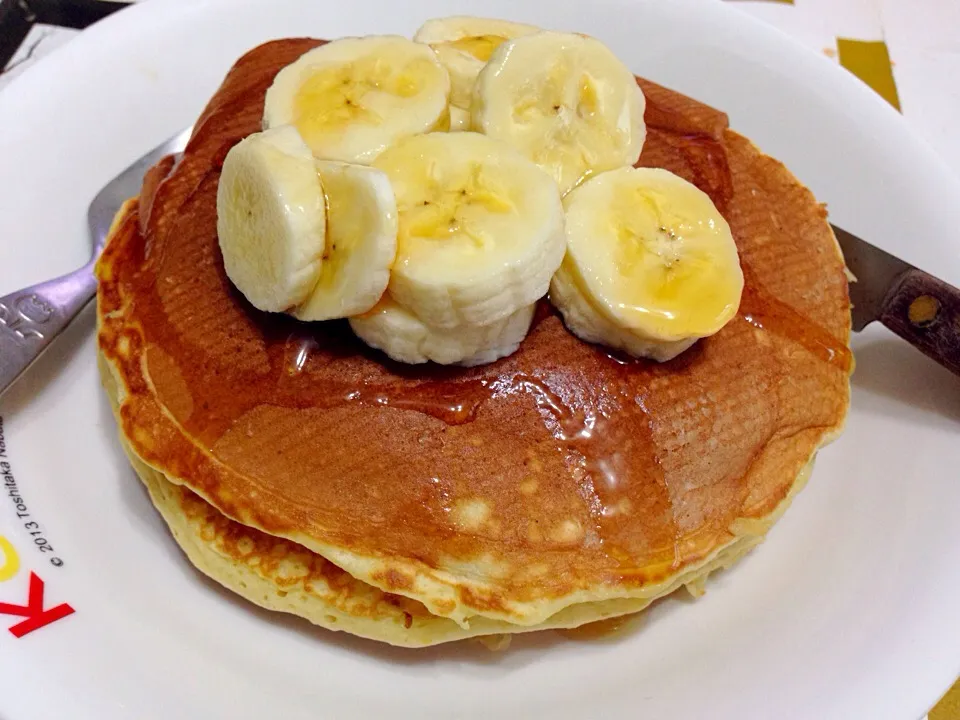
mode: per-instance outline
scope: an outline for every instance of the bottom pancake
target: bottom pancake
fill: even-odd
[[[702,594],[707,576],[717,569],[729,567],[760,542],[808,480],[813,460],[803,469],[786,498],[767,517],[737,521],[731,529],[734,540],[704,560],[660,585],[651,585],[644,596],[575,604],[564,609],[538,625],[524,626],[477,616],[464,628],[453,620],[431,614],[421,602],[386,592],[357,579],[329,560],[294,542],[271,535],[229,519],[192,491],[172,481],[138,457],[120,432],[120,439],[133,467],[182,550],[197,569],[226,588],[263,608],[299,616],[321,627],[403,647],[421,647],[477,637],[491,647],[502,648],[511,633],[570,628],[638,612],[657,599],[685,586],[695,596]],[[115,414],[119,412],[119,386],[109,363],[99,353],[100,375]]]

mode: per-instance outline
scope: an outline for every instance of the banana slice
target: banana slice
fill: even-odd
[[[501,45],[481,72],[474,86],[471,110],[471,126],[476,130],[509,143],[553,175],[564,194],[586,176],[607,170],[633,165],[637,162],[646,136],[644,117],[645,99],[632,73],[608,48],[595,39],[580,35],[545,31],[517,38]]]
[[[430,361],[441,364],[456,364],[468,367],[492,362],[515,352],[528,332],[534,314],[535,304],[524,307],[491,324],[483,326],[464,326],[448,330],[431,328],[386,295],[373,310],[366,314],[351,318],[349,322],[356,335],[368,345],[382,351],[395,361],[414,364]]]
[[[453,106],[466,110],[470,108],[474,83],[481,70],[498,46],[507,40],[536,32],[540,29],[535,26],[501,20],[463,16],[456,16],[429,20],[414,34],[414,41],[430,45],[443,65],[448,69],[451,82],[450,102]]]
[[[450,123],[449,131],[453,132],[470,131],[470,115],[469,111],[452,105],[449,107]]]
[[[551,300],[560,311],[571,331],[582,339],[619,348],[636,355],[665,361],[686,349],[697,339],[717,333],[737,312],[744,286],[737,249],[728,224],[708,196],[693,185],[666,170],[625,168],[597,175],[567,195],[563,203],[566,211],[567,256],[551,285]]]
[[[591,304],[576,282],[574,273],[566,259],[552,279],[549,296],[552,303],[560,310],[567,328],[581,340],[621,350],[635,357],[644,357],[664,362],[675,357],[693,345],[698,338],[690,338],[673,342],[652,340],[623,329],[605,316]]]
[[[308,52],[279,72],[266,95],[263,120],[265,129],[287,124],[295,125],[318,158],[368,164],[387,147],[403,137],[448,127],[449,120],[447,108],[450,85],[448,73],[428,46],[397,36],[368,36],[333,41]]]
[[[364,313],[374,307],[386,290],[395,256],[398,226],[396,203],[389,180],[385,174],[371,167],[331,161],[316,161],[316,166],[327,201],[327,225],[326,248],[318,279],[304,303],[290,312],[301,321],[321,321]]]
[[[324,194],[315,169],[313,154],[294,127],[284,126],[249,136],[230,149],[223,163],[217,194],[217,233],[227,276],[254,307],[271,312],[285,311],[305,300],[320,275],[326,235]]]
[[[380,155],[374,165],[388,174],[396,196],[399,215],[398,251],[388,290],[395,300],[427,325],[441,330],[464,325],[489,325],[536,301],[546,293],[552,275],[560,264],[565,250],[562,206],[557,188],[549,175],[507,145],[473,132],[427,134],[404,140]]]

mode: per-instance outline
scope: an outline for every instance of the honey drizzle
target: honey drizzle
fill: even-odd
[[[450,426],[473,422],[479,409],[492,395],[489,379],[459,368],[448,370],[431,367],[394,367],[386,359],[380,360],[394,372],[384,372],[380,379],[336,382],[322,372],[325,365],[338,362],[338,358],[373,352],[353,337],[345,325],[325,323],[321,332],[286,318],[266,315],[250,309],[251,316],[261,316],[270,369],[253,377],[249,371],[235,370],[229,367],[199,368],[198,374],[187,381],[196,410],[187,417],[178,419],[187,431],[210,448],[243,416],[262,405],[305,410],[325,410],[351,405],[413,411],[435,418]],[[232,385],[234,391],[225,395],[217,385],[224,380]],[[149,322],[155,329],[170,322],[159,316]],[[169,333],[168,344],[183,345],[174,333]],[[211,371],[219,380],[209,383],[202,374]],[[162,400],[165,387],[157,385]],[[184,347],[177,354],[190,352]]]
[[[604,358],[602,379],[597,396],[575,397],[579,387],[558,374],[545,378],[523,375],[500,379],[491,385],[495,393],[507,395],[526,394],[532,396],[547,428],[557,441],[558,450],[562,452],[591,518],[594,527],[586,534],[585,545],[599,548],[611,561],[620,579],[630,578],[642,581],[645,574],[636,568],[642,554],[642,564],[677,565],[679,530],[673,512],[673,503],[654,439],[654,420],[644,397],[631,391],[630,386],[644,386],[637,376],[655,371],[650,363],[611,356],[598,348],[597,355]],[[636,547],[634,541],[629,551],[619,540],[619,531],[624,525],[623,517],[634,512],[641,516],[660,516],[667,530],[664,536],[648,538],[646,547]]]
[[[743,321],[757,329],[775,334],[798,344],[818,359],[835,367],[846,373],[850,372],[852,365],[852,354],[848,346],[821,326],[813,322],[785,303],[763,290],[750,265],[741,258],[741,264],[744,273],[745,283],[739,314]]]

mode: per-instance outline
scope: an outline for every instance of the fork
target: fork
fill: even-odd
[[[95,296],[97,285],[94,268],[115,215],[127,199],[138,194],[146,171],[165,155],[182,152],[193,129],[188,128],[145,154],[103,187],[88,208],[88,223],[94,247],[90,261],[82,267],[66,275],[18,290],[0,298],[0,396],[5,392],[66,328]]]

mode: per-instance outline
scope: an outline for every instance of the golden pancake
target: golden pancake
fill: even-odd
[[[774,511],[761,520],[736,522],[731,529],[736,539],[700,563],[691,566],[665,583],[646,586],[643,596],[571,605],[536,626],[523,626],[481,617],[473,618],[466,629],[452,620],[430,614],[420,602],[382,591],[356,579],[320,555],[290,541],[269,535],[225,517],[193,492],[166,479],[163,474],[147,465],[133,452],[121,433],[121,444],[154,503],[188,558],[198,569],[227,588],[262,607],[300,616],[322,627],[404,647],[421,647],[473,637],[479,638],[492,649],[506,648],[511,633],[570,628],[591,629],[588,637],[605,635],[608,619],[640,611],[656,599],[685,586],[695,597],[703,593],[707,576],[717,569],[729,567],[758,543],[804,485],[812,468],[812,461],[802,472],[788,495]],[[119,410],[119,385],[101,353],[99,365],[107,395],[115,412]]]
[[[748,537],[760,537],[790,494],[817,448],[840,432],[849,402],[849,298],[843,262],[822,206],[783,166],[727,127],[726,115],[646,81],[648,135],[640,164],[667,168],[707,191],[728,220],[739,248],[746,284],[739,315],[719,332],[667,364],[632,360],[576,339],[545,300],[519,352],[494,364],[468,369],[398,365],[362,345],[342,322],[306,324],[254,310],[226,279],[216,237],[216,191],[220,165],[230,147],[260,127],[264,95],[277,71],[320,41],[287,39],[260,46],[240,59],[204,111],[181,161],[161,163],[145,181],[141,197],[120,217],[98,266],[98,344],[116,388],[120,431],[164,515],[200,569],[203,553],[218,552],[230,567],[241,567],[239,541],[216,544],[219,534],[277,545],[340,573],[361,592],[408,598],[421,613],[399,610],[384,624],[405,624],[405,612],[438,630],[418,634],[346,629],[400,644],[425,644],[472,635],[577,623],[638,609],[650,599],[703,575],[705,568]],[[208,573],[262,605],[280,607],[244,591],[222,568]],[[187,543],[185,525],[221,527]],[[279,586],[277,573],[267,573],[266,585]]]

